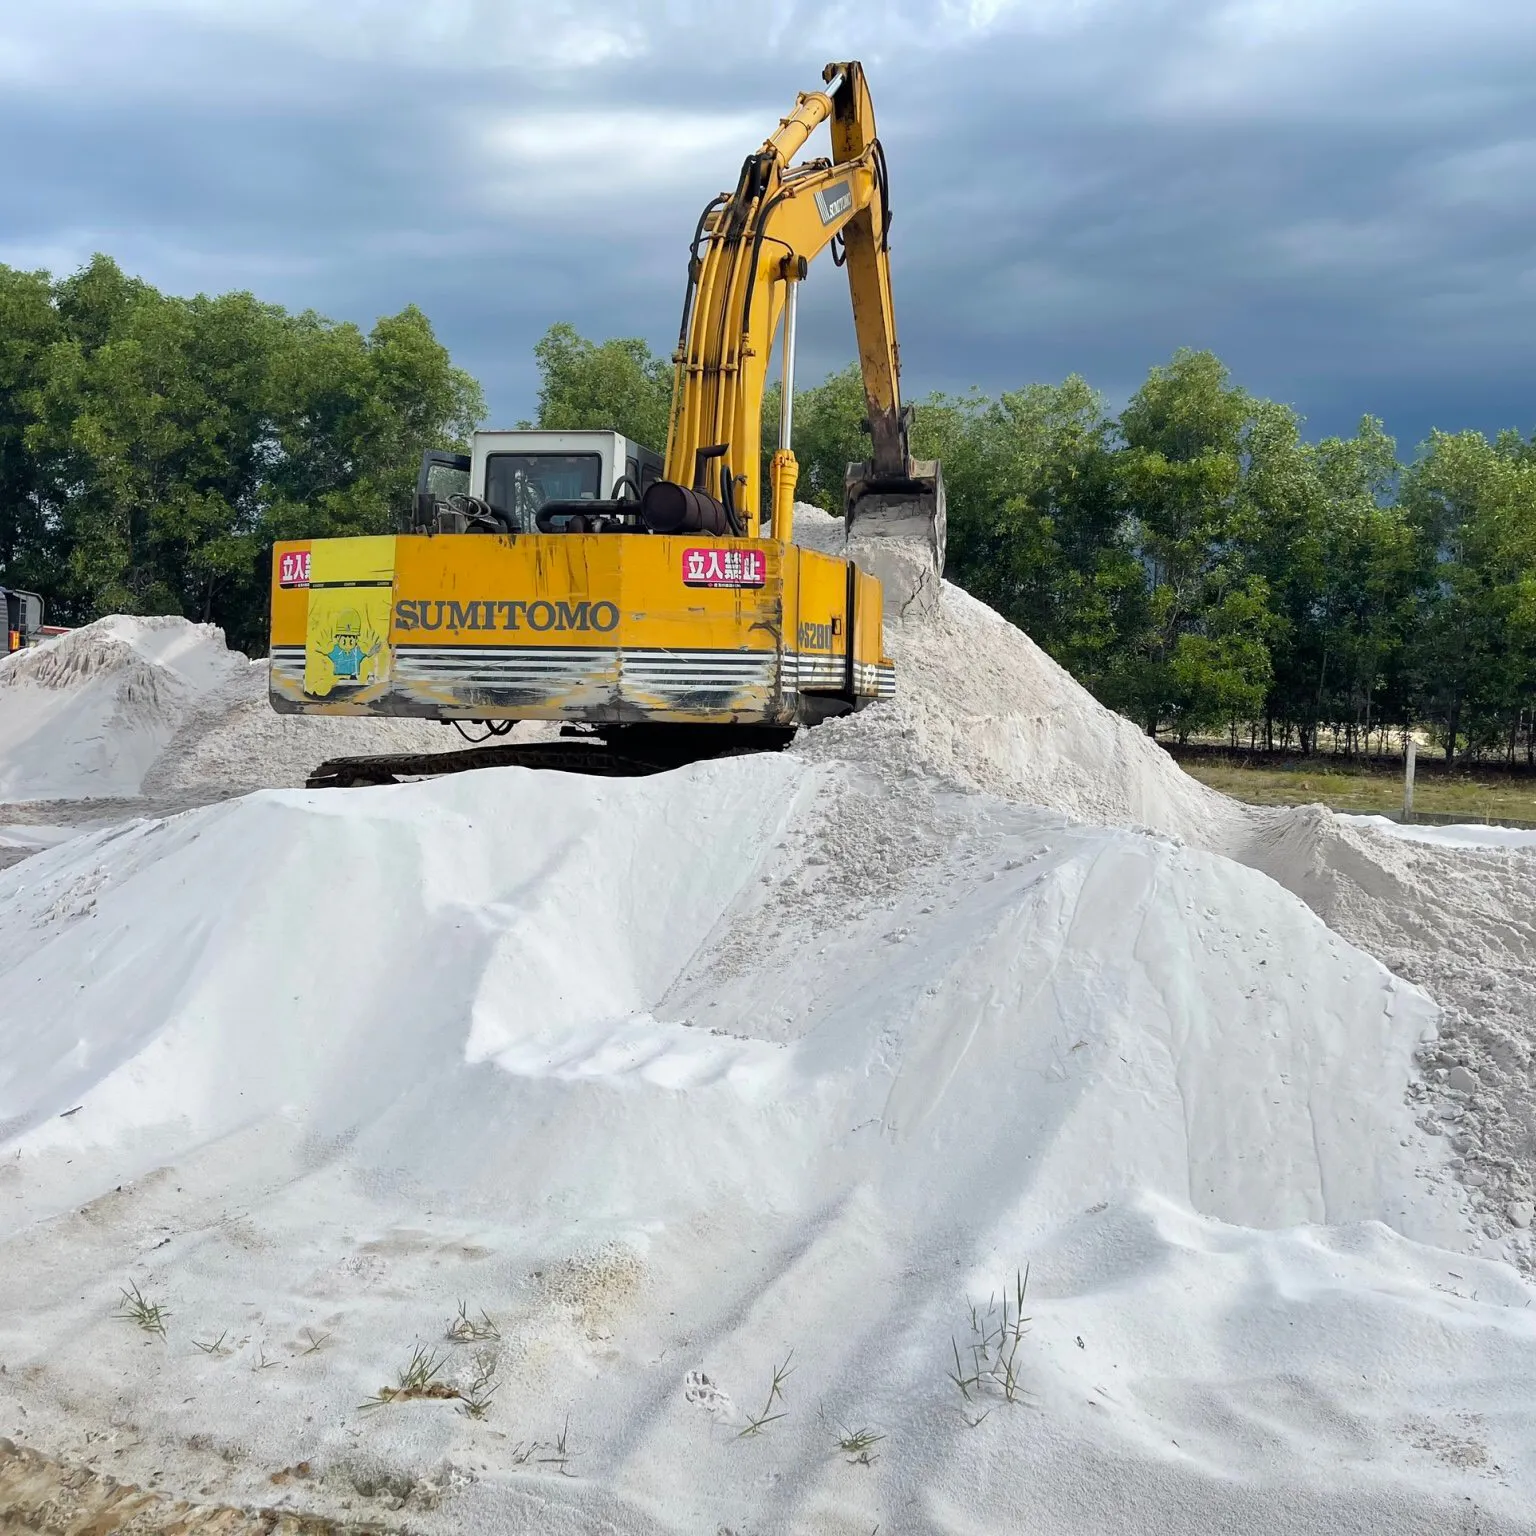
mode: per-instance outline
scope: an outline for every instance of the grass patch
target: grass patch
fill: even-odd
[[[1241,760],[1193,756],[1178,758],[1180,767],[1197,780],[1234,798],[1255,805],[1298,805],[1320,803],[1333,810],[1362,814],[1402,811],[1403,783],[1401,770],[1297,762],[1286,766],[1247,766]],[[1415,783],[1415,811],[1478,820],[1536,822],[1536,780],[1427,772],[1421,759]]]
[[[307,1327],[300,1332],[300,1340],[304,1347],[300,1351],[301,1356],[319,1352],[332,1335],[328,1332],[318,1332],[312,1328]]]
[[[841,1425],[836,1443],[837,1449],[846,1456],[850,1465],[872,1466],[879,1458],[872,1453],[873,1446],[884,1440],[885,1436],[866,1428],[851,1431]]]
[[[467,1303],[460,1300],[455,1318],[450,1321],[446,1329],[446,1337],[453,1342],[474,1342],[499,1341],[501,1336],[498,1325],[483,1308],[476,1319],[468,1316]]]
[[[509,1452],[512,1465],[523,1466],[537,1458],[537,1464],[555,1466],[561,1475],[572,1476],[568,1469],[575,1454],[569,1448],[569,1415],[567,1415],[562,1430],[553,1442],[544,1442],[536,1440],[517,1442]],[[549,1452],[545,1456],[539,1452]]]
[[[459,1412],[465,1416],[477,1420],[485,1418],[489,1412],[490,1400],[500,1385],[495,1376],[497,1361],[493,1353],[477,1357],[475,1372],[468,1385],[459,1391]]]
[[[359,1406],[361,1410],[375,1409],[391,1403],[413,1400],[453,1401],[458,1403],[460,1412],[473,1419],[482,1419],[488,1414],[491,1399],[499,1385],[495,1376],[497,1362],[493,1354],[477,1358],[474,1374],[467,1385],[461,1386],[439,1379],[449,1356],[418,1344],[406,1366],[398,1373],[395,1385],[381,1387],[376,1395]]]
[[[567,1415],[563,1428],[552,1446],[548,1448],[552,1454],[538,1458],[541,1464],[554,1465],[561,1475],[570,1476],[568,1468],[573,1453],[568,1449],[569,1427],[569,1415]]]
[[[446,1362],[446,1357],[419,1344],[414,1350],[408,1364],[397,1373],[396,1383],[392,1386],[381,1387],[375,1395],[359,1406],[364,1409],[374,1408],[398,1401],[427,1398],[451,1399],[457,1396],[456,1389],[437,1380]]]

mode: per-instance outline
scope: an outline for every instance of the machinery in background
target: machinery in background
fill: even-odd
[[[0,615],[4,620],[4,643],[3,654],[8,654],[35,644],[47,634],[63,632],[57,629],[44,629],[44,602],[38,594],[0,586]]]
[[[861,65],[829,64],[825,91],[802,94],[774,133],[745,160],[736,187],[705,206],[691,244],[665,459],[616,432],[477,432],[468,452],[425,455],[410,534],[279,543],[272,558],[271,703],[279,712],[423,717],[485,732],[472,751],[340,759],[320,766],[310,783],[362,783],[502,762],[612,773],[646,772],[705,757],[782,746],[798,727],[861,708],[894,690],[894,669],[881,643],[885,603],[906,607],[937,591],[944,555],[944,501],[939,465],[911,459],[890,285],[888,176]],[[797,465],[792,449],[797,293],[812,260],[828,248],[849,279],[871,439],[870,460],[850,467],[846,492],[846,558],[799,548],[792,539]],[[762,401],[776,338],[784,377],[778,444],[764,477],[760,470]],[[525,719],[559,722],[560,740],[490,742]],[[793,163],[812,131],[829,124],[833,157]]]

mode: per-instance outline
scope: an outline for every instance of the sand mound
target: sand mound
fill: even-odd
[[[112,616],[0,661],[0,801],[134,796],[158,755],[201,698],[235,682],[249,669],[245,657],[225,650],[221,632],[176,618],[132,619]]]
[[[1184,774],[1166,753],[1125,718],[1103,707],[1023,633],[965,592],[946,581],[937,601],[888,627],[887,641],[897,665],[897,695],[891,703],[807,733],[798,749],[811,758],[852,758],[886,770],[925,772],[1101,825],[1143,826],[1214,846],[1223,840],[1241,809]],[[842,523],[813,507],[801,505],[796,514],[796,542],[833,553],[841,552]]]
[[[268,702],[268,663],[252,662],[237,686],[223,690],[190,716],[145,777],[144,793],[156,795],[202,790],[222,794],[259,788],[300,786],[313,768],[329,757],[372,753],[449,751],[464,743],[448,726],[429,721],[278,715]]]
[[[1234,858],[1263,871],[1305,900],[1330,926],[1406,977],[1421,983],[1447,1011],[1443,1037],[1423,1058],[1424,1080],[1412,1088],[1424,1128],[1450,1138],[1454,1170],[1479,1216],[1480,1238],[1528,1268],[1536,1257],[1527,1236],[1536,1195],[1536,926],[1529,895],[1536,886],[1536,851],[1523,836],[1502,839],[1508,851],[1464,840],[1409,841],[1316,807],[1270,811],[1241,806],[1199,784],[1131,723],[1104,707],[1015,627],[947,582],[937,603],[888,628],[887,641],[898,664],[897,699],[806,734],[794,750],[813,760],[845,759],[888,775],[935,775],[1097,824],[1143,826]],[[841,547],[841,524],[813,507],[797,510],[797,540],[834,553]]]
[[[1536,851],[1526,846],[1452,848],[1397,836],[1312,808],[1254,814],[1247,842],[1233,852],[1299,894],[1330,926],[1430,993],[1443,1008],[1439,1040],[1421,1054],[1425,1077],[1410,1087],[1422,1127],[1450,1142],[1451,1166],[1479,1217],[1480,1237],[1530,1269],[1536,1256],[1528,1237],[1536,1204],[1536,914],[1530,895],[1536,888]]]
[[[977,1531],[999,1510],[1036,1512],[1014,1529],[1154,1531],[1444,1529],[1474,1491],[1486,1531],[1517,1531],[1536,1485],[1518,1451],[1535,1431],[1536,1322],[1513,1272],[1428,1246],[1463,1236],[1455,1206],[1414,1171],[1435,1157],[1402,1101],[1402,1082],[1435,1010],[1262,874],[1163,838],[1081,826],[991,798],[782,756],[732,761],[618,784],[509,770],[359,793],[272,792],[57,847],[0,876],[4,1154],[0,1406],[60,1450],[88,1455],[113,1417],[138,1425],[117,1474],[171,1464],[238,1497],[272,1499],[271,1475],[306,1461],[305,1503],[377,1511],[381,1492],[423,1529]],[[945,1375],[993,1296],[1032,1264],[1019,1406],[992,1380],[967,1401]],[[488,1372],[501,1388],[482,1422],[440,1399],[361,1410],[418,1343],[441,1348],[445,1390]],[[126,1278],[171,1309],[165,1343],[111,1316]],[[460,1299],[493,1315],[499,1338],[451,1346],[442,1334]],[[790,1350],[781,1420],[740,1438]],[[836,1451],[840,1425],[885,1435],[865,1466]]]
[[[802,735],[790,752],[618,783],[508,770],[354,793],[276,790],[47,847],[0,876],[0,1403],[0,1418],[57,1451],[237,1502],[302,1504],[427,1530],[1224,1532],[1532,1532],[1536,1493],[1536,1294],[1501,1257],[1529,1263],[1533,958],[1529,851],[1426,847],[1311,810],[1253,813],[1205,790],[986,607],[945,586],[891,628],[898,698]],[[377,723],[289,721],[266,710],[264,676],[192,626],[114,620],[69,663],[38,650],[8,691],[145,715],[140,791],[170,794],[297,780],[321,755],[388,749]],[[375,1406],[418,1347],[436,1352],[436,1395]],[[1002,1293],[1031,1270],[1013,1378],[998,1361]],[[115,1317],[125,1282],[169,1309],[164,1338]],[[459,1303],[496,1319],[474,1342],[444,1335]],[[802,508],[805,541],[834,543],[838,525]]]
[[[0,661],[0,803],[57,800],[209,799],[256,788],[298,785],[326,757],[353,753],[450,749],[456,740],[430,722],[278,717],[267,704],[268,666],[227,648],[222,630],[173,617],[111,616]]]

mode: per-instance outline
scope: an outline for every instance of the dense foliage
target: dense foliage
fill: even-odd
[[[187,299],[165,296],[101,256],[65,280],[0,266],[0,582],[41,592],[51,621],[70,625],[110,612],[175,613],[222,624],[234,644],[263,648],[270,551],[274,538],[390,530],[408,508],[421,450],[463,439],[483,412],[478,385],[452,364],[419,309],[380,319],[370,333],[308,313],[292,314],[242,293]]]
[[[1117,416],[1081,378],[989,396],[931,396],[916,405],[914,450],[943,460],[950,515],[949,574],[1023,628],[1103,699],[1157,733],[1222,733],[1314,750],[1322,738],[1347,750],[1380,750],[1408,727],[1428,727],[1450,754],[1536,760],[1536,436],[1435,433],[1405,465],[1379,422],[1367,417],[1351,437],[1305,442],[1294,410],[1244,392],[1210,353],[1181,352],[1150,376]],[[421,449],[461,443],[483,413],[479,387],[451,361],[416,308],[379,320],[370,333],[233,294],[183,299],[163,295],[100,257],[68,279],[0,267],[0,582],[42,592],[54,622],[82,622],[107,611],[174,612],[223,624],[233,642],[260,650],[273,538],[390,530],[407,510]],[[672,369],[640,340],[589,341],[560,324],[537,345],[539,426],[616,428],[659,448],[665,442]],[[796,397],[801,498],[838,510],[845,465],[866,451],[860,378],[850,367]],[[777,432],[774,392],[764,408],[765,453]]]

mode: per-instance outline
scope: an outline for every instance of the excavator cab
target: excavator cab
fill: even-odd
[[[431,450],[422,455],[412,531],[440,533],[495,532],[510,534],[634,531],[643,494],[661,474],[662,460],[657,453],[619,433],[601,430],[554,431],[520,429],[475,432],[469,455]]]

